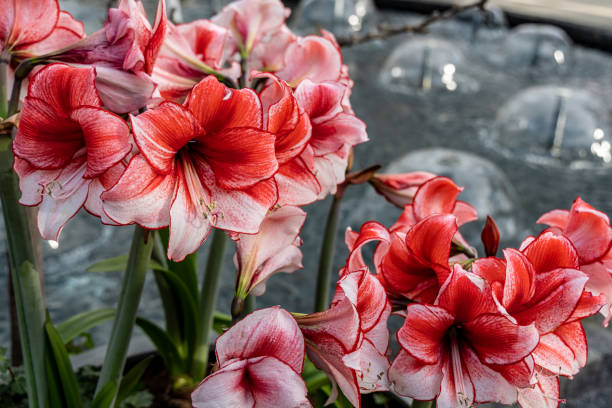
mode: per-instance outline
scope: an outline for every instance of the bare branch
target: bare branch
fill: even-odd
[[[383,39],[394,35],[411,32],[416,33],[423,33],[428,26],[437,21],[450,19],[462,12],[472,9],[479,9],[484,11],[488,0],[477,0],[471,3],[460,5],[456,5],[444,11],[436,10],[416,24],[392,25],[387,22],[380,23],[376,28],[364,33],[356,33],[348,37],[342,38],[338,38],[339,45],[343,47],[351,46],[369,41]]]

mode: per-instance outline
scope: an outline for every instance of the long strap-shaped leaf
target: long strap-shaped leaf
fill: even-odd
[[[82,407],[81,395],[75,373],[71,364],[62,338],[48,319],[45,325],[46,335],[50,351],[45,358],[49,361],[47,365],[51,371],[54,371],[56,384],[50,384],[49,392],[53,400],[59,399],[58,394],[61,394],[65,408],[78,408]],[[59,378],[59,384],[56,383]]]

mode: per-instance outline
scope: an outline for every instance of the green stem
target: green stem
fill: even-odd
[[[10,61],[10,56],[7,51],[0,53],[0,117],[6,120],[8,111],[7,89],[8,69],[8,65]]]
[[[209,352],[209,339],[213,321],[221,274],[227,246],[228,239],[222,230],[215,229],[213,233],[210,251],[207,262],[206,273],[201,287],[199,311],[201,324],[197,335],[193,366],[191,372],[194,381],[199,381],[203,379],[207,371]]]
[[[101,372],[98,381],[96,389],[96,396],[108,382],[114,381],[118,386],[124,369],[128,348],[145,279],[153,246],[153,240],[148,231],[137,225],[134,231],[128,262],[124,276],[115,319]]]
[[[320,253],[319,266],[317,281],[315,303],[315,312],[325,311],[329,305],[329,299],[331,276],[339,216],[340,209],[341,195],[335,195],[330,208],[326,222],[324,237]]]
[[[20,95],[21,90],[22,82],[29,74],[34,67],[39,64],[44,63],[35,58],[30,58],[32,59],[27,59],[21,62],[15,71],[14,76],[14,80],[12,92],[8,108],[8,112],[7,117],[10,117],[18,111]]]
[[[239,321],[247,315],[254,311],[256,304],[256,297],[250,294],[244,298],[235,295],[233,299],[231,307],[232,325]]]
[[[435,405],[433,405],[434,401],[433,400],[427,401],[423,401],[413,400],[411,407],[412,408],[431,408]]]
[[[181,334],[180,324],[177,306],[179,301],[176,298],[166,278],[162,272],[154,270],[154,276],[162,302],[164,313],[166,326],[166,330],[171,338],[180,342]],[[159,263],[163,268],[168,269],[168,263],[164,246],[157,230],[154,233],[154,246],[152,254],[153,259]]]
[[[43,333],[44,311],[39,278],[34,283],[27,272],[27,276],[22,273],[24,267],[28,265],[36,265],[36,259],[33,239],[29,225],[26,208],[18,204],[20,193],[17,176],[12,169],[12,151],[0,151],[0,196],[7,235],[10,271],[13,284],[13,290],[15,298],[27,384],[29,407],[46,407],[47,393],[47,385],[44,362],[44,338]],[[40,298],[39,303],[33,300]]]

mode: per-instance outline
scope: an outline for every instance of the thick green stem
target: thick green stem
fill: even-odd
[[[206,273],[201,288],[199,309],[200,315],[200,325],[196,340],[196,346],[192,370],[192,377],[194,381],[199,381],[204,378],[208,364],[209,350],[209,339],[213,321],[221,274],[227,246],[228,239],[222,230],[215,229],[213,233],[210,251],[208,258],[206,269]]]
[[[175,297],[171,287],[163,273],[154,269],[154,276],[162,302],[165,318],[166,330],[172,339],[180,341],[181,333],[179,317],[177,307],[179,300]],[[159,263],[163,268],[168,269],[168,263],[164,246],[157,230],[154,233],[154,246],[152,255],[153,259]]]
[[[127,266],[124,277],[114,322],[102,369],[97,383],[96,396],[107,383],[113,381],[118,385],[124,369],[128,348],[134,325],[153,246],[153,240],[148,231],[137,225],[134,232]]]
[[[21,271],[24,265],[36,265],[36,258],[33,240],[29,226],[26,208],[18,204],[20,193],[17,176],[12,169],[12,151],[0,151],[0,194],[8,244],[10,270],[15,298],[28,391],[29,407],[45,407],[47,385],[44,364],[44,345],[43,328],[44,312],[42,302],[36,303],[36,310],[31,310],[34,299],[41,296],[40,281],[27,283]]]
[[[434,403],[434,401],[423,401],[413,400],[411,407],[412,408],[432,408]]]
[[[240,320],[247,315],[254,311],[256,304],[256,299],[254,295],[248,294],[245,299],[239,296],[234,296],[231,307],[232,323],[233,324]]]
[[[0,53],[0,118],[7,119],[8,107],[7,83],[8,75],[8,65],[10,61],[9,59],[10,57],[6,52]]]
[[[320,255],[316,289],[315,306],[315,312],[319,312],[327,309],[329,305],[329,298],[331,277],[337,230],[340,209],[341,195],[334,195],[332,203],[328,215]]]
[[[34,67],[39,64],[44,63],[34,58],[30,59],[22,61],[15,71],[13,87],[9,104],[7,117],[10,117],[18,111],[20,95],[21,90],[22,82],[29,74]]]

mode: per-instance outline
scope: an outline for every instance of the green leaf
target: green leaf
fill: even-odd
[[[180,313],[183,320],[183,328],[184,338],[187,342],[190,355],[193,351],[195,346],[196,331],[199,326],[199,306],[185,282],[175,273],[171,271],[163,269],[157,270],[162,273],[163,273],[169,286],[172,288],[177,297],[181,308]]]
[[[0,151],[8,151],[10,148],[12,140],[10,137],[4,135],[0,135]]]
[[[110,408],[113,401],[114,396],[116,388],[116,381],[111,381],[103,386],[94,399],[91,405],[91,408]]]
[[[63,397],[63,391],[58,381],[59,377],[56,365],[54,359],[50,352],[45,355],[45,368],[47,377],[48,405],[50,407],[62,407],[65,405]]]
[[[223,334],[230,327],[232,323],[232,319],[230,315],[225,314],[215,310],[213,317],[213,329],[219,334]]]
[[[19,267],[15,284],[20,288],[17,303],[17,308],[23,308],[22,312],[24,320],[19,322],[21,335],[22,349],[26,350],[24,354],[24,362],[31,365],[31,371],[26,366],[26,376],[29,384],[35,385],[35,390],[30,390],[29,395],[31,400],[42,404],[47,396],[47,380],[45,362],[45,335],[44,331],[45,313],[39,274],[30,262],[26,261]],[[36,396],[32,396],[31,392],[36,392]]]
[[[146,319],[139,317],[136,318],[136,323],[150,339],[158,351],[171,375],[172,376],[177,375],[185,369],[183,366],[183,361],[180,357],[178,350],[172,340],[164,330],[154,323]]]
[[[127,268],[128,258],[128,254],[124,254],[115,257],[106,259],[98,262],[94,264],[87,268],[87,272],[100,273],[110,272],[123,271]],[[160,264],[150,259],[149,264],[149,269],[164,269]]]
[[[45,327],[48,342],[57,370],[67,408],[75,408],[82,407],[82,403],[78,383],[62,339],[49,320],[47,321]]]
[[[81,334],[98,325],[108,320],[112,319],[115,315],[115,308],[104,308],[84,312],[73,316],[61,323],[57,325],[56,329],[60,336],[64,344],[66,344]]]
[[[154,356],[151,355],[141,361],[137,364],[122,378],[118,392],[115,404],[115,408],[118,408],[120,403],[128,397],[136,388],[138,384],[140,379],[149,365]]]

